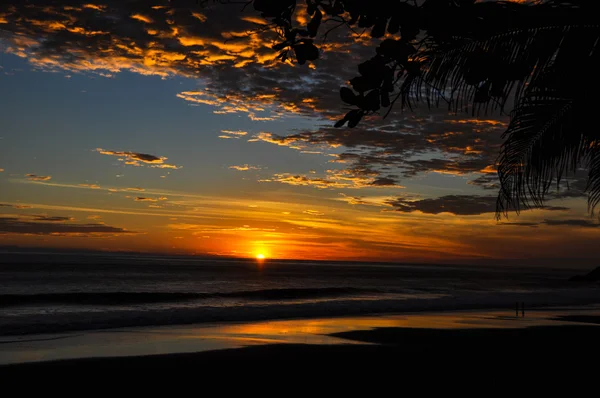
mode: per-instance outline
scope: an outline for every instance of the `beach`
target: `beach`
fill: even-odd
[[[44,262],[27,254],[4,258],[0,273],[4,289],[0,297],[0,375],[79,375],[86,377],[108,373],[121,377],[144,369],[177,375],[192,372],[215,375],[214,383],[224,374],[289,377],[307,374],[305,382],[314,381],[317,375],[360,372],[363,378],[380,378],[386,374],[393,380],[397,375],[456,374],[460,377],[485,371],[535,373],[563,368],[569,371],[597,353],[600,292],[595,284],[568,282],[571,270],[532,268],[506,268],[428,265],[266,261],[258,268],[256,262],[239,260],[218,261],[174,257],[114,256],[46,256]]]
[[[0,254],[0,398],[76,395],[80,397],[228,396],[301,396],[350,397],[466,395],[585,395],[577,387],[595,380],[600,348],[600,176],[600,134],[593,128],[599,103],[600,25],[595,1],[585,0],[9,0],[0,2]]]
[[[513,309],[516,302],[524,302],[528,308],[586,305],[600,303],[600,291],[595,284],[568,282],[569,277],[581,270],[535,268],[483,267],[462,265],[390,264],[349,262],[286,261],[271,260],[260,263],[250,260],[205,259],[181,257],[102,254],[88,255],[31,254],[19,253],[0,257],[0,278],[2,285],[0,296],[0,336],[14,336],[34,334],[50,334],[124,328],[209,324],[228,322],[254,322],[290,319],[315,319],[322,318],[468,310]]]
[[[0,371],[5,374],[44,374],[67,371],[89,373],[122,370],[161,370],[172,372],[200,369],[211,372],[280,372],[310,366],[311,371],[326,370],[362,370],[368,373],[378,369],[389,373],[391,363],[404,372],[413,372],[425,365],[428,372],[482,372],[481,366],[491,368],[529,369],[528,373],[537,373],[547,368],[568,370],[583,365],[581,358],[595,356],[600,350],[597,344],[600,328],[600,307],[588,306],[543,309],[527,312],[524,317],[508,311],[465,311],[395,315],[286,320],[248,323],[227,323],[207,325],[120,329],[59,334],[5,337],[0,340]]]

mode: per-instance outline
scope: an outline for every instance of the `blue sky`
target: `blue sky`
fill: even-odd
[[[269,257],[477,263],[530,262],[564,265],[597,261],[598,223],[587,212],[585,194],[577,191],[550,201],[548,206],[495,221],[495,162],[507,118],[500,115],[475,118],[438,109],[395,110],[386,120],[374,115],[355,129],[331,127],[345,111],[338,94],[340,85],[355,74],[356,64],[374,49],[353,39],[348,32],[334,38],[321,59],[307,65],[282,64],[275,58],[268,33],[243,34],[262,20],[251,10],[244,13],[218,8],[186,10],[185,17],[171,18],[167,3],[160,9],[136,1],[134,10],[119,2],[102,1],[61,8],[21,7],[17,4],[0,10],[0,166],[0,245],[83,248],[252,257],[261,253]],[[97,30],[109,18],[120,18],[120,29]],[[573,187],[583,185],[575,177]]]

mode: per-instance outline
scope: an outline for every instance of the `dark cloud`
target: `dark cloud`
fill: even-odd
[[[18,218],[0,217],[0,234],[17,234],[40,235],[89,235],[91,236],[99,234],[127,234],[132,232],[121,228],[100,224],[80,224],[57,222],[58,220],[48,221],[50,222],[24,220]]]
[[[327,170],[324,177],[320,177],[312,175],[295,175],[287,173],[275,174],[270,179],[261,179],[260,182],[275,182],[289,185],[302,186],[310,186],[321,189],[330,188],[343,189],[355,189],[372,187],[373,188],[405,188],[397,184],[395,179],[390,177],[377,177],[379,173],[366,169],[355,168],[347,170]]]
[[[496,208],[496,202],[497,198],[493,196],[451,195],[433,199],[409,200],[400,198],[387,202],[398,211],[408,213],[418,211],[429,214],[451,213],[457,215],[476,215],[495,212]]]
[[[551,187],[545,196],[546,200],[575,198],[581,198],[587,196],[586,190],[587,180],[586,178],[570,178],[562,180],[558,188],[554,187],[554,188]],[[497,191],[500,187],[500,182],[498,176],[495,172],[489,172],[469,181],[468,184],[480,187],[486,190],[492,190]]]
[[[160,196],[156,198],[144,197],[135,197],[134,200],[138,202],[152,202],[167,201],[168,199],[168,198],[164,196]]]
[[[387,177],[380,177],[369,183],[369,185],[376,186],[392,186],[396,185],[396,181],[394,179]]]
[[[501,222],[503,223],[499,223],[499,225],[508,225],[517,226],[534,227],[538,227],[539,225],[539,223],[531,222]]]
[[[26,177],[31,181],[47,181],[51,179],[53,177],[49,176],[42,176],[34,174],[26,174]]]
[[[556,220],[552,220],[546,219],[543,223],[552,226],[573,226],[577,227],[596,228],[600,227],[600,224],[591,220],[579,219]]]
[[[28,205],[10,204],[1,204],[0,202],[0,207],[5,207],[17,209],[28,209],[32,207]]]
[[[119,157],[119,161],[121,161],[128,165],[137,166],[142,166],[143,164],[147,164],[153,168],[159,168],[178,169],[182,167],[164,163],[169,158],[142,153],[127,151],[121,151],[105,150],[101,148],[97,148],[96,151],[101,154]]]
[[[566,211],[570,210],[570,208],[562,206],[542,206],[541,209],[549,211]]]
[[[293,68],[277,59],[279,52],[271,47],[280,39],[275,32],[261,28],[266,22],[249,6],[242,13],[240,5],[219,5],[200,7],[196,1],[176,2],[161,0],[150,2],[139,0],[126,1],[96,0],[93,7],[86,1],[68,1],[31,0],[26,2],[14,1],[0,5],[0,16],[3,20],[1,37],[7,42],[6,51],[29,59],[36,67],[98,74],[111,76],[122,71],[130,71],[146,75],[199,77],[203,78],[202,89],[191,95],[182,95],[183,99],[215,106],[220,113],[244,112],[257,118],[265,105],[274,105],[274,113],[302,111],[312,113],[317,109],[329,114],[334,100],[337,115],[341,106],[337,93],[340,84],[355,72],[357,62],[372,55],[373,48],[349,39],[350,30],[339,29],[329,34],[327,42],[320,44],[325,51],[322,57],[313,64],[318,67],[315,71],[306,65]]]
[[[550,190],[548,197],[552,198],[560,198],[564,199],[569,198],[580,198],[588,196],[586,192],[587,184],[587,178],[579,176],[572,176],[569,178],[567,178],[562,181],[558,189]]]
[[[497,174],[484,174],[472,180],[468,181],[468,184],[480,187],[486,190],[493,190],[497,191],[500,187],[500,183]]]
[[[437,110],[430,111],[428,116],[418,110],[414,113],[396,114],[392,122],[384,120],[368,120],[359,127],[351,129],[323,127],[318,130],[301,132],[285,136],[264,132],[253,137],[250,141],[262,141],[299,150],[305,150],[313,148],[338,149],[334,162],[346,165],[346,169],[357,175],[359,171],[368,171],[371,176],[389,177],[390,172],[406,177],[433,172],[461,175],[473,173],[479,174],[471,184],[488,188],[497,188],[497,178],[492,167],[495,161],[501,142],[501,134],[505,127],[505,123],[497,120],[463,119],[456,115],[448,115],[445,111]],[[339,154],[339,148],[346,149]]]
[[[33,216],[35,221],[52,222],[65,222],[74,221],[74,218],[70,217],[56,216],[35,215]]]
[[[536,227],[540,225],[557,226],[567,226],[589,228],[596,228],[600,227],[600,223],[591,220],[581,219],[575,219],[557,220],[545,219],[542,223],[528,222],[508,222],[500,223],[500,225],[510,225],[519,226]],[[569,210],[565,208],[546,207],[545,210],[551,210],[555,209],[562,210]]]
[[[408,213],[418,211],[428,214],[432,214],[449,213],[457,215],[478,215],[486,213],[494,213],[496,209],[497,196],[459,195],[449,195],[436,198],[432,198],[416,200],[411,200],[403,198],[399,198],[387,201],[386,203],[392,206],[398,211]],[[549,211],[563,211],[569,209],[564,207],[542,207],[542,209]]]
[[[408,177],[427,172],[446,172],[458,174],[478,173],[494,163],[506,120],[465,119],[458,115],[448,115],[446,110],[426,110],[402,113],[397,108],[386,121],[377,116],[367,118],[356,129],[336,129],[329,127],[347,111],[339,98],[339,87],[356,75],[358,63],[371,57],[378,42],[358,38],[345,29],[335,30],[322,45],[323,55],[311,67],[286,64],[276,59],[278,52],[271,49],[275,39],[272,32],[257,32],[263,21],[249,6],[243,14],[237,5],[199,8],[195,2],[97,0],[92,5],[86,1],[68,1],[33,0],[0,6],[0,16],[4,21],[0,35],[6,52],[22,56],[38,68],[110,75],[125,71],[146,75],[198,77],[200,83],[196,90],[181,92],[178,96],[192,105],[201,104],[214,107],[215,113],[244,113],[254,120],[266,120],[292,114],[315,116],[327,124],[318,130],[299,132],[286,136],[264,133],[253,139],[313,152],[317,146],[327,150],[339,147],[336,161],[343,162],[350,175],[361,178],[368,171],[371,180],[399,182],[389,174]],[[163,168],[178,168],[166,163],[164,157],[136,152],[97,150],[101,153],[120,157],[125,164]],[[491,188],[489,184],[476,178],[473,185]],[[241,134],[225,133],[221,136],[239,138]]]

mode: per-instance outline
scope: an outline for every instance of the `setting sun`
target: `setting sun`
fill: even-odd
[[[261,253],[262,254],[259,254],[255,257],[259,260],[261,260],[265,259],[265,255]]]

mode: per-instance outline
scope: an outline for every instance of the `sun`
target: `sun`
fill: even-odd
[[[257,254],[256,258],[259,260],[264,260],[266,258],[264,254],[260,253],[258,254]]]

